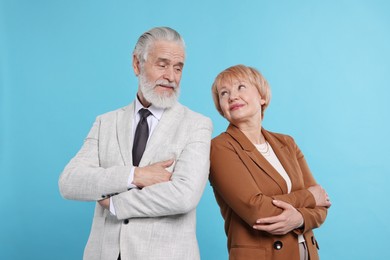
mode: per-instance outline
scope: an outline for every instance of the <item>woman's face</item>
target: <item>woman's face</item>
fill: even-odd
[[[225,118],[231,123],[237,125],[242,123],[255,122],[261,122],[261,107],[265,102],[265,100],[261,98],[257,88],[247,80],[234,80],[232,81],[223,81],[221,85],[217,88],[221,109]]]

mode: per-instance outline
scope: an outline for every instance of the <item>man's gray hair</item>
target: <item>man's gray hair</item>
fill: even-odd
[[[183,39],[179,33],[171,28],[167,27],[155,27],[146,32],[140,36],[137,42],[133,52],[142,64],[147,59],[150,46],[155,42],[161,40],[166,41],[175,42],[182,45],[183,49],[185,48],[185,44]]]

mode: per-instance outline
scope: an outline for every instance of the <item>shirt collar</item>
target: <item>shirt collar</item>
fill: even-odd
[[[160,120],[165,109],[156,107],[152,104],[148,107],[144,107],[140,102],[137,95],[135,102],[135,108],[134,115],[137,115],[140,109],[144,108],[149,110],[152,114],[157,120]]]

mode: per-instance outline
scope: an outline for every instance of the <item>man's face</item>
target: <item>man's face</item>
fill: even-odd
[[[139,77],[139,97],[144,106],[148,106],[151,102],[155,106],[164,108],[171,107],[177,100],[179,93],[179,89],[185,55],[183,47],[181,45],[174,42],[164,41],[156,41],[149,49],[147,60],[142,65],[135,56],[133,64],[136,73]]]

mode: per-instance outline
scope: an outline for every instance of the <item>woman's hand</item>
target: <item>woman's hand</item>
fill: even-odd
[[[281,214],[276,216],[258,219],[253,227],[254,229],[267,232],[274,235],[282,235],[286,234],[291,231],[302,226],[304,222],[303,218],[300,212],[291,205],[283,201],[273,200],[273,204],[284,210]]]
[[[315,185],[308,188],[308,189],[312,194],[314,197],[316,202],[316,206],[321,206],[329,208],[331,205],[331,203],[328,195],[324,189],[319,185]]]

